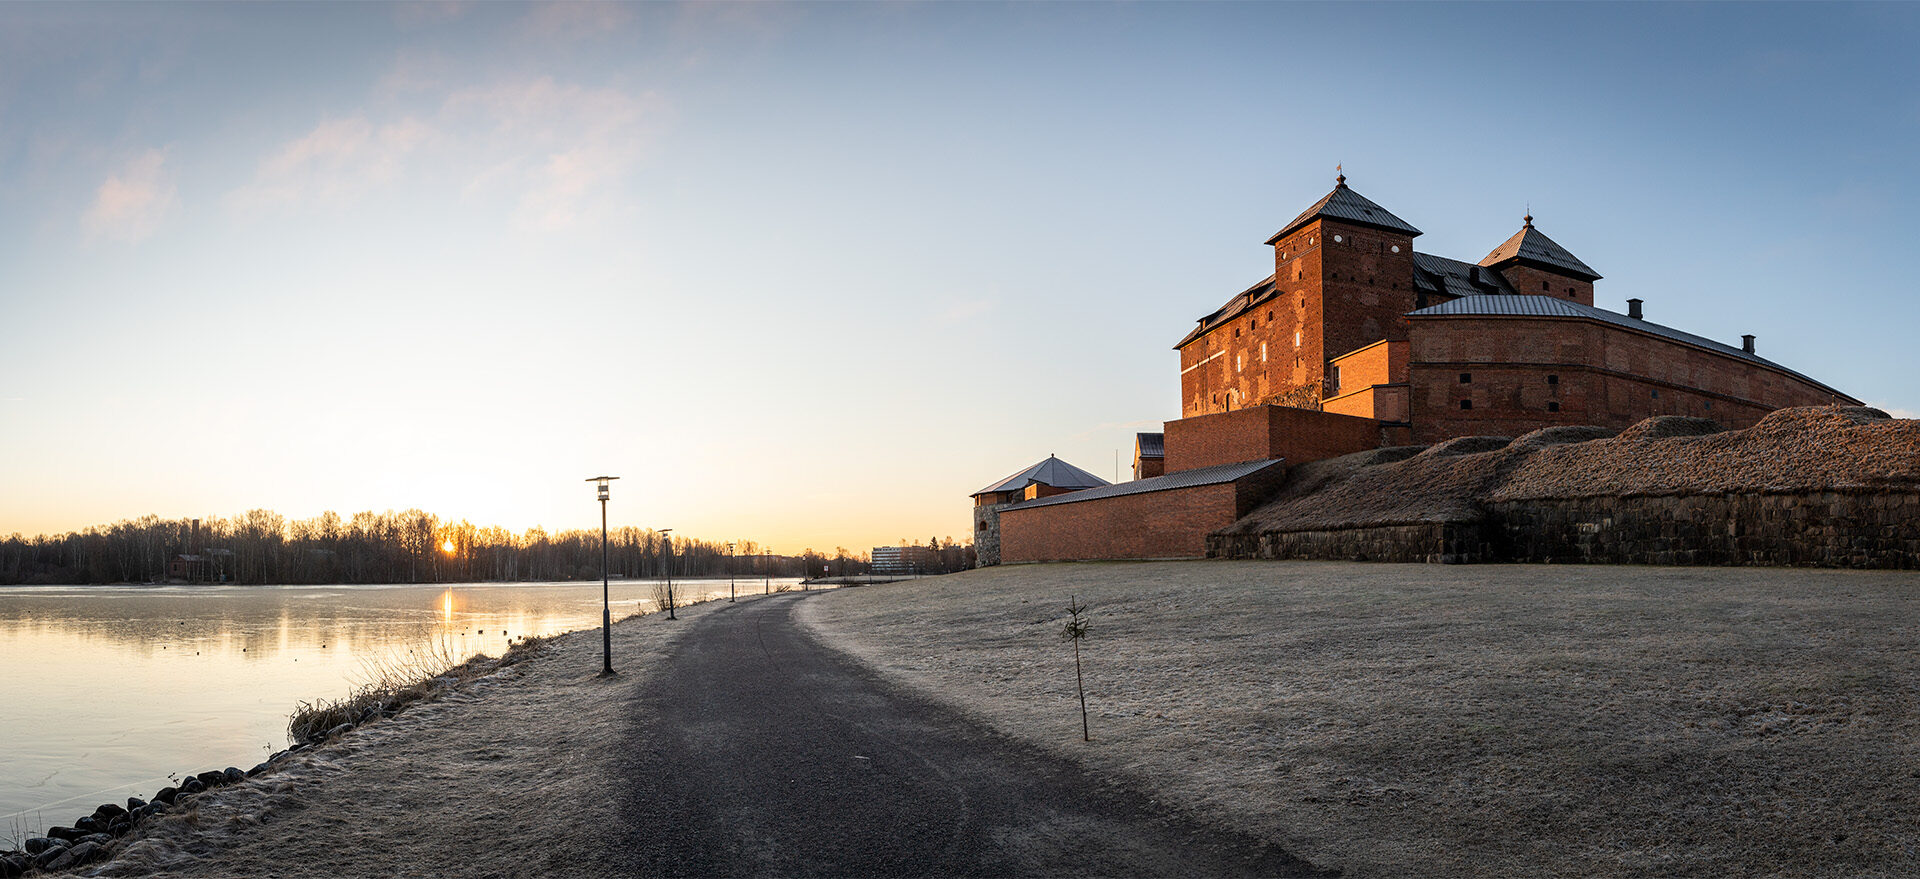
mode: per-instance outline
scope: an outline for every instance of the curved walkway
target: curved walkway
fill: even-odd
[[[650,676],[631,706],[632,761],[624,768],[631,865],[641,875],[814,876],[1309,876],[1322,874],[1270,844],[1192,822],[1148,800],[884,683],[841,654],[814,641],[790,617],[800,601],[822,598],[802,593],[743,603],[693,619],[664,664],[636,673]]]

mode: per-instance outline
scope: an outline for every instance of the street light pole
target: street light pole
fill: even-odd
[[[602,675],[606,676],[615,674],[611,661],[609,577],[608,554],[607,507],[610,491],[609,482],[620,478],[612,476],[598,476],[584,480],[597,483],[597,498],[602,509],[603,577],[603,668]]]
[[[672,587],[672,566],[673,554],[670,533],[675,529],[667,528],[659,531],[664,540],[666,584],[667,588],[667,602],[670,620],[677,620],[675,613],[675,603]]]
[[[734,564],[735,542],[730,541],[728,545],[729,551],[729,576],[730,580],[729,593],[729,599],[730,603],[735,603],[735,566]]]

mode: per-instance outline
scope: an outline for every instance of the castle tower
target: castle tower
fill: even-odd
[[[1523,228],[1481,260],[1478,265],[1500,272],[1516,292],[1521,294],[1548,295],[1589,306],[1594,305],[1593,282],[1603,277],[1533,226],[1533,218],[1529,213],[1523,220]]]
[[[1413,238],[1422,232],[1348,187],[1342,174],[1333,190],[1266,240],[1274,249],[1275,273],[1205,318],[1176,348],[1182,355],[1182,417],[1270,404],[1316,409],[1327,394],[1327,364],[1332,358],[1384,339],[1406,339],[1405,314],[1415,309]]]

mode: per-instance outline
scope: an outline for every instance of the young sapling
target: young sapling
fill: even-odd
[[[1090,741],[1090,735],[1079,646],[1080,640],[1084,638],[1088,630],[1088,623],[1081,618],[1087,607],[1077,603],[1077,595],[1070,598],[1069,610],[1070,620],[1062,626],[1062,638],[1071,642],[1073,646],[1076,671],[1076,682],[1082,715],[1083,729],[1083,741]]]

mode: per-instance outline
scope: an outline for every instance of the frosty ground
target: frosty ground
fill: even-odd
[[[1316,864],[1354,876],[1913,875],[1920,829],[1909,816],[1920,799],[1919,716],[1910,699],[1920,686],[1914,574],[1763,569],[1391,565],[1214,561],[1020,566],[812,595],[799,610],[823,641],[1013,737],[1037,744],[1194,815],[1266,837]],[[614,627],[620,678],[599,680],[598,632],[561,637],[549,653],[303,756],[288,770],[224,790],[132,845],[108,873],[213,876],[441,875],[617,875],[622,859],[604,850],[606,822],[627,820],[605,772],[621,763],[632,691],[674,650],[677,625],[654,615]],[[1082,743],[1070,648],[1057,636],[1069,596],[1092,605],[1085,655],[1094,742]]]
[[[1370,565],[1346,563],[1206,562],[1021,566],[863,590],[805,606],[820,634],[896,678],[973,712],[993,726],[1150,789],[1170,801],[1275,840],[1297,855],[1352,876],[1915,875],[1920,828],[1911,816],[1920,799],[1920,712],[1913,703],[1920,686],[1920,575],[1893,572],[1623,567]],[[1057,636],[1070,595],[1093,606],[1085,649],[1094,743],[1081,743],[1069,648]]]

